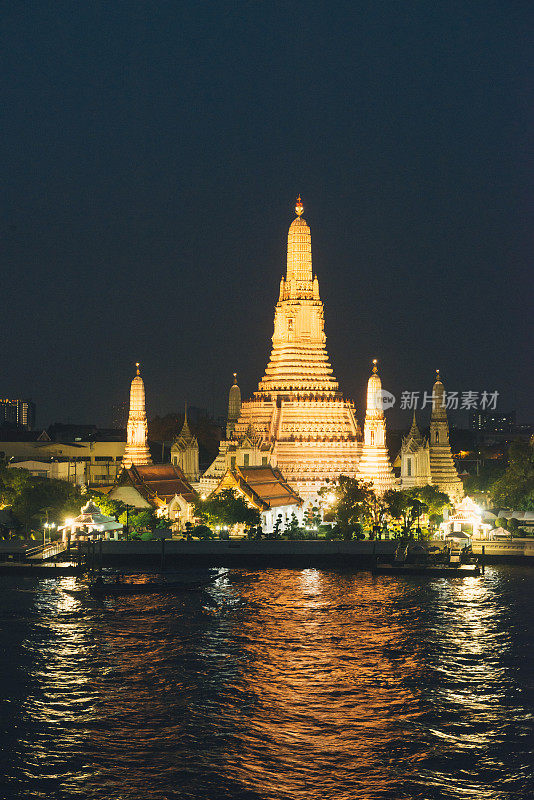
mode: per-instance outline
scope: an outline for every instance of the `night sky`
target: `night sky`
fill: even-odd
[[[517,409],[520,421],[532,422],[532,135],[533,123],[532,2],[484,2],[205,2],[58,2],[4,3],[0,39],[2,172],[1,251],[2,336],[0,396],[34,398],[40,428],[54,421],[112,424],[113,406],[127,399],[136,359],[142,362],[149,416],[182,410],[184,401],[223,414],[234,369],[245,397],[254,391],[267,363],[280,278],[285,270],[286,236],[297,194],[302,194],[325,313],[329,355],[344,395],[354,400],[361,419],[371,358],[378,357],[384,386],[394,392],[430,389],[438,366],[448,390],[500,390],[499,410]],[[409,426],[410,411],[393,414],[392,422]]]

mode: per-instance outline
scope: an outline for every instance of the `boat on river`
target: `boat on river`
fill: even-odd
[[[484,573],[484,568],[473,557],[470,548],[454,551],[429,545],[425,543],[416,542],[398,546],[393,563],[380,563],[377,559],[372,570],[372,574],[399,575],[425,575],[433,577],[444,577],[451,578],[479,576]]]
[[[412,563],[412,564],[387,564],[382,565],[378,564],[372,569],[372,574],[379,575],[423,575],[435,577],[443,577],[452,578],[480,576],[481,570],[478,564],[440,565],[432,565]]]

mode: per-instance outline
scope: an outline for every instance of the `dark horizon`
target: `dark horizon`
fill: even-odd
[[[182,6],[96,2],[87,6],[13,4],[5,13],[2,35],[5,205],[0,232],[4,270],[4,337],[1,396],[33,398],[37,408],[37,428],[57,421],[112,425],[113,407],[127,400],[135,361],[141,361],[149,417],[182,411],[185,401],[223,415],[233,371],[237,371],[244,399],[253,393],[267,363],[280,278],[285,271],[286,238],[296,196],[301,193],[312,234],[313,262],[324,304],[328,353],[343,394],[354,401],[361,422],[372,357],[378,357],[383,385],[399,398],[402,390],[430,392],[437,367],[448,391],[500,391],[497,411],[517,410],[518,422],[532,422],[531,229],[531,58],[527,33],[533,18],[531,4],[491,3],[478,11],[447,2],[432,8],[413,3],[308,4],[305,17],[282,5],[203,3]],[[412,411],[388,413],[393,428],[409,427]],[[459,424],[460,412],[450,413],[450,424]],[[418,413],[424,426],[428,410]]]

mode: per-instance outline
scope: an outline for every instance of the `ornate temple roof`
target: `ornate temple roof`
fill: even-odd
[[[403,438],[403,443],[412,440],[419,445],[423,445],[423,437],[418,427],[416,420],[416,413],[414,409],[412,424],[411,428],[407,436]]]
[[[289,505],[302,505],[302,500],[298,494],[287,482],[280,471],[276,467],[269,466],[243,467],[237,467],[226,472],[215,492],[234,487],[241,491],[255,507],[261,510]]]
[[[184,497],[188,502],[192,502],[197,495],[180,468],[172,464],[151,465],[133,465],[122,470],[117,482],[117,486],[132,485],[146,501],[155,507],[159,507],[158,499],[167,503],[176,495]]]
[[[188,424],[187,411],[187,404],[185,408],[183,427],[174,441],[172,447],[173,449],[177,448],[183,450],[192,447],[198,447],[197,438],[192,433]]]

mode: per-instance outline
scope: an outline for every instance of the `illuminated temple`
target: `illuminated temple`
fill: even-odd
[[[376,358],[373,362],[373,370],[368,382],[366,414],[364,428],[364,440],[361,457],[358,466],[358,478],[364,481],[372,483],[376,493],[381,494],[390,489],[394,488],[395,480],[386,445],[386,425],[383,405],[381,380],[378,374],[377,361]]]
[[[134,465],[147,465],[152,464],[148,443],[148,429],[145,405],[145,389],[143,380],[140,374],[139,363],[136,363],[136,375],[132,381],[130,393],[130,407],[127,428],[127,440],[122,463],[126,469]]]
[[[361,434],[355,417],[353,404],[342,396],[327,355],[323,305],[320,298],[318,281],[312,270],[311,237],[310,229],[302,215],[303,207],[299,197],[296,207],[296,217],[291,224],[288,235],[286,276],[281,279],[279,297],[275,311],[271,356],[264,375],[253,398],[242,402],[238,418],[232,425],[216,459],[200,481],[206,489],[213,488],[227,469],[236,466],[252,466],[270,463],[276,466],[304,499],[312,499],[327,479],[335,480],[342,474],[356,477],[361,448]]]

